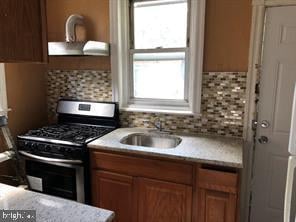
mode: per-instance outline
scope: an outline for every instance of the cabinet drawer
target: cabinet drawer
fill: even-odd
[[[201,188],[219,191],[227,192],[236,194],[237,193],[238,179],[238,174],[236,173],[228,172],[216,171],[218,170],[204,169],[200,168],[198,171],[198,186]]]
[[[91,161],[91,167],[95,169],[100,169],[115,172],[121,173],[129,175],[163,180],[173,182],[191,185],[193,180],[193,166],[190,164],[186,164],[163,160],[150,159],[141,157],[135,157],[118,154],[99,152],[92,152],[90,157]]]

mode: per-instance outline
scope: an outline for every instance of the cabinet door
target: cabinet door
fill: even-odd
[[[137,183],[139,191],[138,198],[138,222],[187,222],[191,221],[192,195],[192,189],[190,186],[173,183],[166,182],[142,178],[138,178]]]
[[[222,192],[211,190],[204,189],[200,189],[199,195],[200,195],[199,207],[200,215],[199,222],[235,222],[236,218],[236,203],[237,199],[236,195],[229,193]]]
[[[237,173],[233,172],[227,172],[219,171],[211,169],[198,169],[198,206],[199,222],[235,222],[237,213],[237,205],[238,197],[237,199],[238,191],[238,177]]]
[[[47,50],[46,27],[46,21],[45,0],[0,0],[0,33],[1,31],[0,40],[0,62],[47,62]]]
[[[133,209],[133,197],[134,199],[133,190],[133,178],[129,176],[122,175],[104,171],[93,170],[92,175],[92,204],[97,207],[99,207],[111,210],[115,212],[115,222],[129,222],[133,221],[133,212],[135,216],[136,215]]]

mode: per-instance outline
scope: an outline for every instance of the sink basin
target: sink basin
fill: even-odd
[[[174,148],[178,146],[181,143],[182,139],[178,137],[170,135],[155,134],[143,133],[136,133],[128,135],[120,140],[120,143],[128,145],[138,146],[142,146],[147,147],[165,149],[170,148]]]

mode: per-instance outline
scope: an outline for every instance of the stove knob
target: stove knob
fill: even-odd
[[[37,150],[42,151],[44,151],[45,147],[44,144],[38,144],[37,146]]]
[[[65,153],[65,148],[63,147],[58,148],[59,151],[63,153],[64,151]]]
[[[49,145],[45,145],[45,151],[47,152],[51,151],[51,146]]]
[[[28,142],[26,143],[24,148],[27,150],[31,151],[32,149],[32,143]]]
[[[32,145],[34,145],[30,142],[27,142],[25,145],[26,149],[31,150],[32,150]]]
[[[33,152],[37,152],[39,150],[37,144],[33,143],[31,143],[30,148],[31,151]]]

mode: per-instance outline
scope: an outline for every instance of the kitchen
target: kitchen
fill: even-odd
[[[0,205],[2,210],[32,210],[32,221],[206,221],[285,221],[295,221],[295,206],[289,207],[289,199],[294,192],[285,192],[288,158],[289,141],[294,87],[296,79],[292,72],[295,41],[295,0],[289,0],[132,0],[33,0],[27,1],[11,0],[0,2],[0,22],[3,33],[0,38],[0,81],[0,99],[2,135],[0,139]]]

